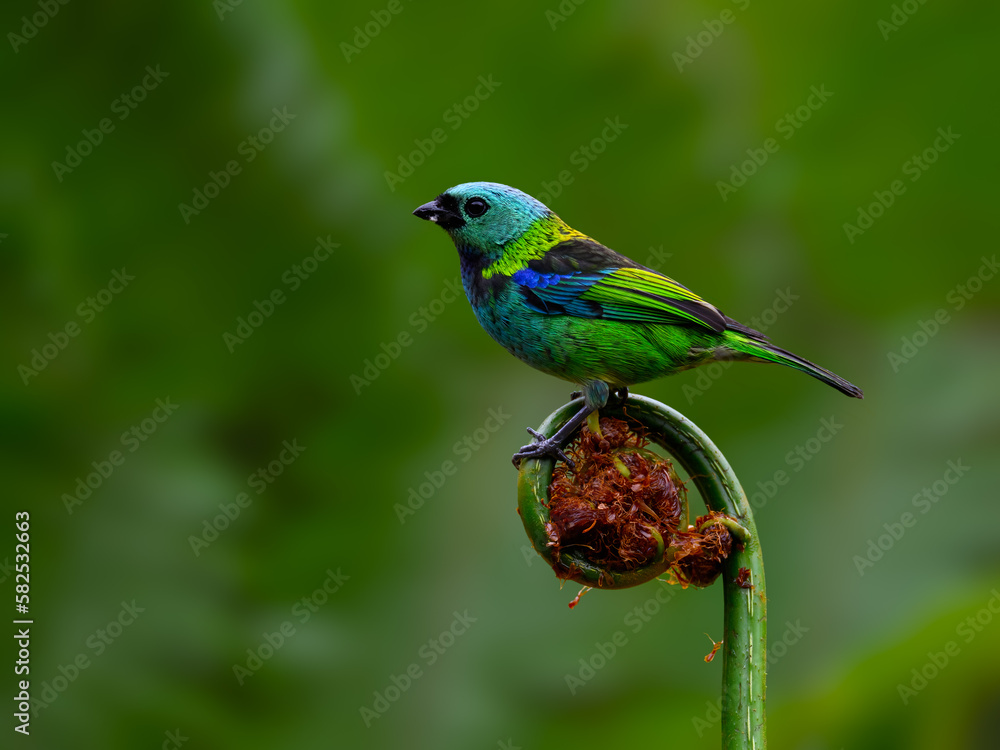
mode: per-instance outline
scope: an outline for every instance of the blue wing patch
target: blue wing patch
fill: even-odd
[[[648,269],[614,268],[565,274],[540,272],[523,267],[510,278],[520,289],[526,304],[539,312],[550,315],[570,315],[587,318],[600,318],[638,323],[659,323],[703,326],[717,332],[725,329],[724,316],[715,308],[672,280]]]
[[[552,315],[568,314],[588,318],[597,318],[602,316],[603,312],[601,305],[595,302],[580,299],[580,295],[604,276],[604,272],[559,274],[555,273],[540,273],[529,268],[523,268],[512,275],[511,280],[520,286],[526,302],[529,306],[542,313]]]
[[[554,284],[563,279],[571,278],[573,274],[562,275],[555,273],[543,274],[526,267],[516,272],[511,278],[516,283],[530,289],[544,289],[550,285]]]

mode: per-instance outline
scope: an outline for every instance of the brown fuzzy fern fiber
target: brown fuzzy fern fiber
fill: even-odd
[[[682,584],[707,585],[718,576],[721,561],[731,552],[732,539],[727,528],[720,524],[708,524],[702,532],[697,531],[713,518],[711,514],[699,518],[693,527],[682,528],[682,498],[686,498],[686,488],[674,471],[670,461],[647,449],[648,440],[640,427],[633,428],[624,420],[604,416],[600,421],[600,435],[584,427],[567,452],[576,464],[575,470],[561,462],[554,470],[550,490],[549,546],[557,553],[562,549],[582,548],[588,560],[602,569],[615,572],[632,570],[662,561],[666,555],[675,578]]]

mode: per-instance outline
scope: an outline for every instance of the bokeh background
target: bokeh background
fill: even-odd
[[[505,182],[542,197],[572,225],[682,281],[737,319],[762,321],[772,339],[863,386],[867,398],[855,402],[789,369],[754,365],[690,372],[636,389],[680,409],[714,438],[755,500],[767,571],[770,634],[769,729],[774,748],[995,748],[1000,712],[1000,507],[997,502],[1000,401],[1000,283],[991,264],[997,248],[996,6],[985,3],[620,2],[468,4],[215,1],[164,6],[17,0],[0,10],[3,116],[0,120],[0,275],[5,357],[0,387],[4,526],[0,596],[12,612],[15,511],[31,512],[31,738],[15,735],[7,712],[4,747],[367,748],[717,747],[721,663],[702,660],[721,631],[721,588],[682,591],[660,605],[655,584],[619,592],[593,592],[572,612],[553,574],[530,552],[516,512],[511,455],[571,388],[512,359],[480,330],[465,300],[452,295],[458,261],[447,237],[409,212],[451,185],[475,179]],[[905,189],[860,234],[844,228],[898,180]],[[628,642],[591,675],[581,667],[621,630]],[[77,487],[118,449],[122,460],[89,493]],[[251,330],[238,328],[275,290],[282,301]],[[738,169],[753,173],[723,200],[718,186]],[[10,649],[4,649],[4,696],[15,694]],[[776,146],[761,166],[744,165],[772,137]],[[766,492],[778,471],[790,481]]]

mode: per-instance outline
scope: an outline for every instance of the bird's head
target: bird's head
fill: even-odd
[[[469,182],[450,188],[434,200],[419,207],[413,213],[420,218],[434,222],[446,230],[457,246],[493,259],[500,257],[506,245],[521,238],[536,221],[554,215],[545,205],[519,190],[502,184],[487,182]]]

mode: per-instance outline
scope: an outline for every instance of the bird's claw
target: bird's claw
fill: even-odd
[[[512,457],[512,464],[519,469],[522,460],[536,458],[549,457],[562,460],[571,468],[575,468],[575,463],[569,458],[558,444],[532,428],[528,427],[527,430],[537,441],[524,446]]]
[[[629,391],[627,387],[616,388],[610,391],[608,402],[608,406],[617,406],[626,403],[629,395]]]

